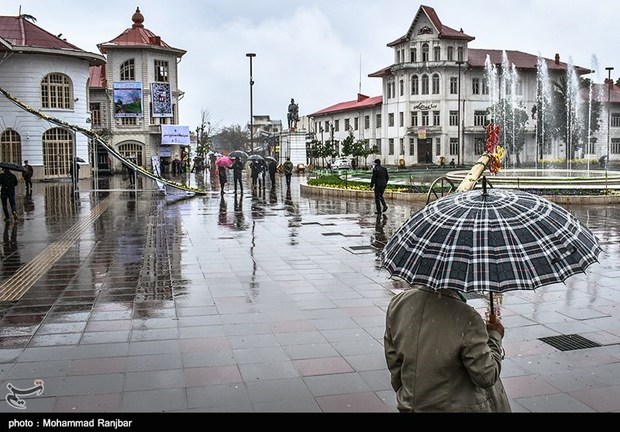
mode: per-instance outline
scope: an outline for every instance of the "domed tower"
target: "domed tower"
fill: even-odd
[[[100,107],[101,125],[92,124],[94,129],[99,128],[109,133],[108,144],[121,154],[149,170],[153,168],[153,158],[165,162],[187,154],[185,140],[176,133],[174,143],[166,143],[166,137],[170,135],[166,131],[179,128],[179,115],[178,102],[184,93],[178,88],[178,62],[187,51],[170,46],[159,36],[144,26],[145,18],[138,6],[132,16],[132,25],[112,40],[97,45],[102,54],[107,56],[107,64],[101,70],[99,80],[90,78],[92,83],[100,82],[101,96],[97,97],[95,89],[91,86],[91,112]],[[106,162],[107,150],[99,149],[99,167],[108,165],[112,172],[119,172],[123,167],[121,161],[113,159]],[[184,129],[181,125],[179,134],[183,135]]]

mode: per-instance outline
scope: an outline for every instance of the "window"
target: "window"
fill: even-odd
[[[375,117],[375,120],[376,128],[381,128],[382,126],[382,115],[379,113],[377,113]]]
[[[410,155],[414,155],[415,153],[415,138],[409,138],[409,153]]]
[[[422,77],[422,92],[420,92],[424,95],[428,95],[429,93],[429,76],[425,74]]]
[[[356,117],[354,119],[354,130],[359,130],[359,119],[360,118]]]
[[[349,131],[350,129],[350,120],[351,119],[347,118],[345,119],[344,120],[344,131]]]
[[[454,47],[450,46],[448,47],[447,48],[447,60],[449,61],[453,61],[454,59]]]
[[[404,112],[399,112],[399,127],[404,127]]]
[[[433,111],[433,125],[436,126],[440,126],[440,111]]]
[[[21,138],[19,134],[15,131],[11,129],[5,130],[0,137],[0,160],[7,162],[15,163],[20,165],[22,164],[21,157]]]
[[[458,111],[452,111],[452,109],[449,113],[449,125],[452,126],[458,126]]]
[[[422,126],[428,126],[430,125],[429,120],[429,111],[422,111]]]
[[[403,96],[404,94],[404,80],[401,79],[399,82],[399,92],[400,96]]]
[[[482,94],[484,95],[488,95],[489,93],[489,89],[488,80],[486,79],[484,79],[482,85]]]
[[[610,126],[613,127],[620,127],[620,113],[611,113],[611,117],[610,119],[611,121]]]
[[[613,154],[620,154],[620,139],[618,138],[613,138],[611,139],[610,148],[610,153]]]
[[[329,131],[329,121],[326,120],[324,123],[324,131]]]
[[[99,103],[90,103],[91,121],[91,126],[95,127],[99,127],[102,126],[101,111],[101,104]]]
[[[404,138],[400,138],[399,141],[399,154],[404,155]]]
[[[136,126],[137,124],[137,118],[133,117],[121,117],[120,120],[121,120],[120,123],[122,126]]]
[[[478,78],[472,78],[472,94],[480,94],[480,79]]]
[[[334,121],[334,131],[339,132],[340,128],[340,126],[339,128],[340,123],[339,119],[335,120]]]
[[[369,115],[365,115],[364,118],[364,129],[369,129],[370,127],[370,117]]]
[[[433,49],[433,60],[436,61],[440,61],[441,59],[441,47],[439,46],[435,46]]]
[[[450,143],[449,154],[452,155],[457,155],[458,153],[458,138],[450,138]]]
[[[41,83],[41,98],[42,108],[55,109],[73,109],[73,97],[72,84],[66,75],[58,73],[51,73],[44,77]]]
[[[411,126],[413,127],[417,127],[418,125],[418,111],[412,111],[411,114]]]
[[[395,123],[394,113],[389,113],[388,116],[388,125],[389,127],[393,127]]]
[[[168,61],[156,60],[154,62],[154,80],[158,82],[169,82],[169,70]]]
[[[485,150],[485,138],[475,138],[474,141],[474,150],[475,154],[481,155],[484,154]]]
[[[424,62],[428,62],[429,60],[429,45],[426,43],[425,42],[422,46],[422,61]]]
[[[390,155],[394,155],[394,140],[393,138],[389,138],[388,141],[389,145],[388,154]]]
[[[120,69],[120,80],[123,81],[134,81],[135,79],[135,71],[134,60],[130,59],[121,64]]]
[[[440,81],[439,74],[435,73],[432,77],[432,93],[435,94],[439,94],[440,92]]]
[[[450,80],[450,94],[457,94],[458,92],[458,78],[456,77],[451,77]]]
[[[435,155],[441,155],[441,140],[440,138],[436,138],[435,141]]]
[[[144,166],[142,145],[138,143],[125,143],[127,144],[122,144],[118,146],[118,151],[123,157],[128,158],[133,158],[138,166]]]
[[[457,50],[457,61],[464,61],[464,52],[463,47],[458,47]]]
[[[412,75],[411,78],[411,94],[414,95],[418,95],[419,93],[419,79],[418,75]]]
[[[376,141],[377,151],[378,153],[376,154],[381,155],[382,153],[382,142],[381,138],[377,138]]]
[[[484,126],[486,125],[487,111],[474,111],[474,126]]]
[[[44,175],[47,177],[65,177],[70,175],[70,171],[73,158],[73,144],[72,133],[65,129],[61,128],[53,128],[46,131],[42,137],[43,155]]]
[[[413,62],[417,62],[417,52],[416,48],[412,48],[411,50],[410,48],[410,61]]]

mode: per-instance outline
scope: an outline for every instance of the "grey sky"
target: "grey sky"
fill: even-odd
[[[476,37],[469,47],[517,50],[550,58],[559,52],[561,60],[596,70],[595,81],[601,83],[606,76],[605,66],[616,67],[611,76],[616,80],[620,74],[617,28],[620,4],[617,0],[430,0],[420,2],[405,0],[139,0],[131,4],[123,0],[96,2],[78,0],[3,0],[0,4],[0,15],[17,15],[21,4],[22,13],[32,15],[37,19],[36,24],[85,50],[98,53],[97,44],[111,40],[131,26],[131,17],[138,5],[145,18],[144,25],[170,45],[187,51],[179,65],[180,87],[186,93],[179,106],[180,123],[194,129],[199,124],[201,110],[209,111],[211,123],[220,127],[235,124],[246,125],[249,121],[249,61],[245,54],[254,51],[253,70],[255,84],[253,89],[254,113],[285,121],[288,103],[292,97],[299,103],[300,115],[306,115],[338,102],[355,99],[358,91],[370,96],[381,95],[381,80],[367,75],[393,63],[393,52],[385,45],[406,33],[420,5],[432,6],[443,24]]]

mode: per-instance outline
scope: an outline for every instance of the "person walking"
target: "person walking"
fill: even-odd
[[[286,182],[287,188],[290,188],[293,169],[293,164],[290,160],[290,157],[287,157],[286,160],[283,165],[283,170],[286,180]]]
[[[5,216],[5,221],[10,221],[10,215],[8,207],[10,205],[14,219],[18,218],[16,209],[15,192],[15,188],[18,183],[17,177],[7,168],[5,167],[0,175],[0,197],[2,204],[3,211]]]
[[[269,160],[268,163],[268,168],[271,184],[271,189],[275,188],[276,180],[276,176],[277,164],[278,163],[273,160]]]
[[[241,157],[236,157],[234,162],[231,168],[233,171],[234,193],[237,194],[237,186],[239,186],[240,193],[243,194],[242,176],[242,172],[244,168],[244,165],[240,158]]]
[[[376,214],[380,214],[388,209],[383,195],[387,186],[389,179],[389,175],[387,169],[381,165],[380,159],[375,159],[374,164],[370,185],[370,189],[374,188],[374,192],[376,207]]]
[[[387,365],[391,375],[391,385],[396,393],[397,409],[401,412],[511,412],[510,404],[500,377],[503,356],[502,339],[504,335],[504,328],[500,321],[485,322],[479,312],[468,304],[460,292],[452,289],[436,290],[422,286],[416,286],[401,292],[391,299],[386,312],[386,325],[384,337],[384,349]]]
[[[252,186],[252,191],[254,192],[257,190],[258,180],[260,173],[260,165],[258,161],[254,160],[253,160],[250,165],[251,176]]]
[[[25,160],[24,163],[23,167],[24,171],[22,173],[22,178],[24,179],[26,190],[26,195],[27,195],[31,194],[32,190],[32,186],[33,168],[30,164],[29,166],[28,160]]]
[[[225,185],[227,181],[227,176],[226,167],[222,166],[218,166],[218,172],[219,180],[221,191],[221,195],[224,195],[225,191],[224,192]]]

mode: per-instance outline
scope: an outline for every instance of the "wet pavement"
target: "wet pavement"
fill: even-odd
[[[213,189],[208,195],[188,197],[183,191],[159,192],[151,180],[138,179],[139,190],[128,190],[128,181],[118,176],[100,178],[97,189],[90,180],[82,180],[76,194],[69,183],[35,183],[32,198],[24,197],[22,183],[18,189],[19,222],[5,224],[0,267],[0,388],[8,389],[0,408],[3,413],[30,412],[397,412],[382,345],[386,305],[402,287],[378,267],[377,253],[394,231],[422,204],[390,201],[387,217],[375,217],[373,200],[349,200],[300,196],[299,177],[295,176],[289,194],[281,177],[274,188],[252,195],[247,185],[243,197]],[[620,206],[566,206],[600,238],[604,253],[600,263],[560,284],[525,292],[512,292],[499,296],[502,320],[506,328],[503,379],[514,412],[620,412],[620,232],[618,225]],[[469,296],[469,302],[483,314],[488,303],[485,297]],[[17,410],[9,389],[32,390],[18,398],[25,409]],[[188,181],[197,187],[212,187],[192,174]]]

